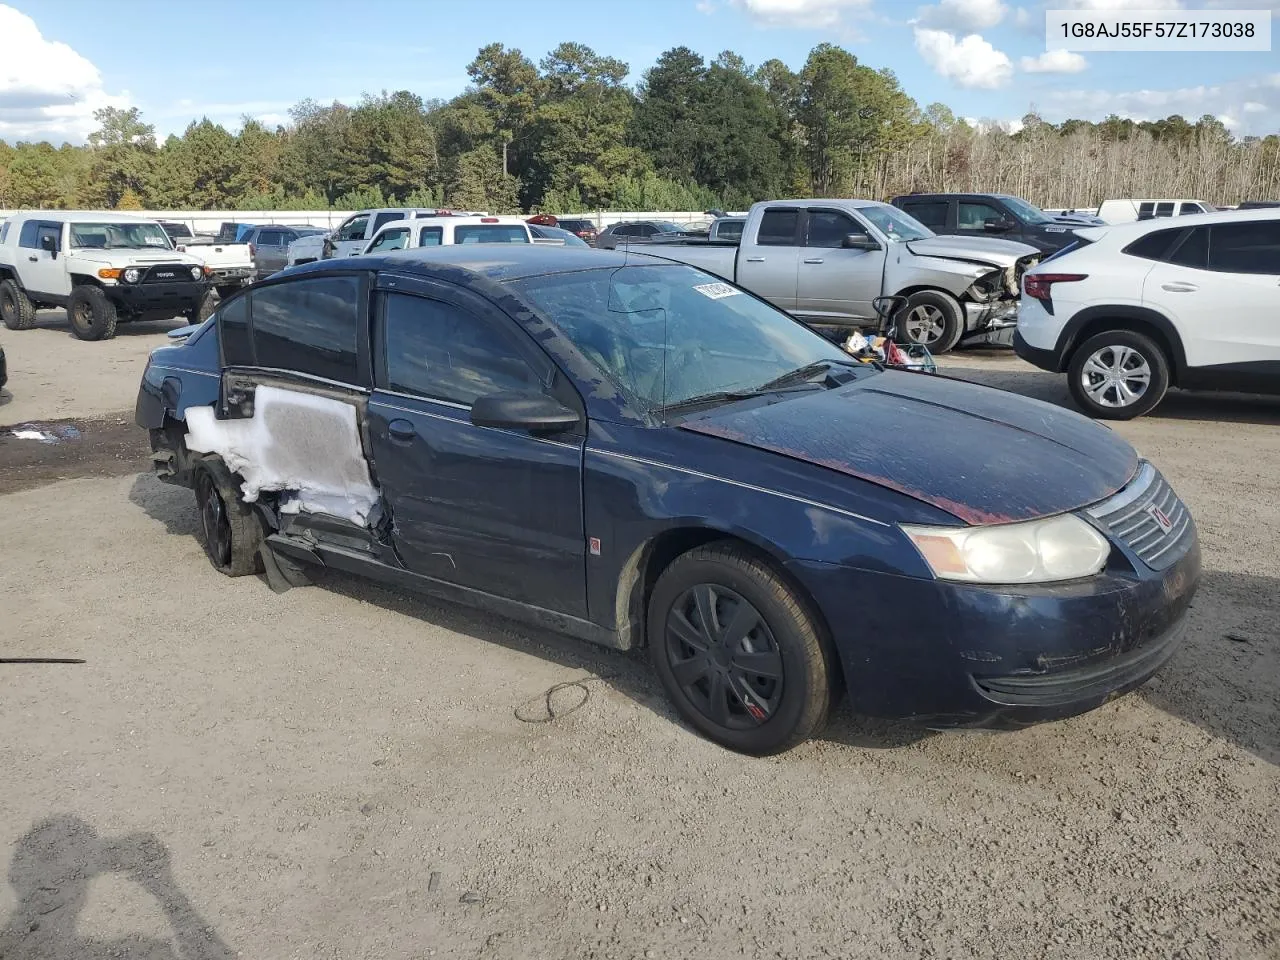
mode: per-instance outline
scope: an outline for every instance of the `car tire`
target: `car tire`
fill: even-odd
[[[927,290],[917,292],[908,297],[898,324],[898,333],[906,342],[927,347],[931,353],[939,354],[949,352],[960,339],[964,331],[964,312],[957,300],[944,292]]]
[[[1117,329],[1092,336],[1074,350],[1068,368],[1068,387],[1078,406],[1092,417],[1113,420],[1129,420],[1147,413],[1161,402],[1170,384],[1169,361],[1161,347],[1148,336],[1131,330]],[[1142,385],[1140,391],[1133,390],[1138,383]]]
[[[84,284],[73,288],[67,310],[72,331],[77,338],[86,341],[95,341],[109,339],[115,335],[118,321],[117,309],[100,287]]]
[[[646,634],[654,667],[677,713],[701,734],[730,749],[747,754],[764,755],[786,751],[824,728],[834,697],[830,660],[816,618],[787,582],[753,553],[733,543],[721,542],[696,548],[675,559],[659,578],[650,596]]]
[[[215,569],[227,576],[236,577],[262,572],[263,568],[260,553],[264,537],[263,521],[257,510],[242,499],[235,479],[220,459],[208,458],[201,461],[195,472],[194,483],[202,539],[206,555]]]
[[[36,310],[34,305],[26,295],[25,291],[12,279],[6,279],[0,285],[0,319],[9,330],[28,330],[34,326],[36,318]]]
[[[219,300],[214,291],[210,290],[205,293],[197,306],[185,311],[184,318],[192,325],[201,323],[214,313],[217,308]]]

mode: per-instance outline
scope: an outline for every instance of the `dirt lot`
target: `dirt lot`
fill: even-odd
[[[192,496],[147,476],[143,436],[128,425],[144,355],[163,335],[137,328],[106,344],[82,344],[54,325],[6,337],[13,398],[0,409],[0,424],[73,417],[80,437],[47,444],[0,435],[0,657],[82,657],[85,663],[0,664],[0,845],[9,884],[0,883],[0,957],[401,958],[721,957],[1280,958],[1280,562],[1280,401],[1173,396],[1157,415],[1118,428],[1163,468],[1195,512],[1203,538],[1206,572],[1184,651],[1144,690],[1083,718],[1006,735],[930,735],[838,714],[826,737],[778,758],[752,761],[709,745],[673,718],[644,662],[466,611],[403,597],[348,577],[275,596],[257,579],[226,580],[210,569],[196,541]],[[960,354],[948,372],[1048,399],[1065,400],[1061,382],[1002,354]]]

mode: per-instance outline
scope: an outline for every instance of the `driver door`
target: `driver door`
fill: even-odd
[[[811,208],[807,211],[804,247],[801,252],[798,277],[796,315],[821,322],[840,323],[867,320],[876,316],[871,302],[881,295],[886,252],[883,246],[877,250],[847,249],[842,246],[845,237],[852,232],[874,236],[868,227],[841,210],[826,208]]]
[[[341,225],[330,242],[332,250],[329,257],[340,257],[359,254],[365,245],[366,230],[370,220],[370,213],[354,215]]]
[[[393,545],[406,568],[427,576],[572,616],[586,617],[582,468],[585,427],[550,436],[473,425],[469,406],[478,396],[507,391],[549,391],[581,412],[581,399],[540,349],[513,321],[486,301],[444,283],[387,278],[396,288],[380,291],[374,353],[375,387],[368,406],[369,433],[376,474],[391,515]]]
[[[61,258],[65,252],[62,240],[63,224],[51,221],[27,221],[23,226],[19,239],[20,243],[18,272],[28,292],[49,294],[55,296],[68,296],[71,291],[70,277]],[[52,242],[53,252],[44,248]]]

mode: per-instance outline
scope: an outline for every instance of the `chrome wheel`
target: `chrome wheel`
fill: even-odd
[[[1118,408],[1131,406],[1143,397],[1151,383],[1152,371],[1148,359],[1132,347],[1121,345],[1113,345],[1099,348],[1085,360],[1080,372],[1080,385],[1085,393],[1101,407]]]
[[[945,316],[939,307],[928,304],[919,304],[908,312],[903,325],[906,335],[911,342],[927,346],[933,346],[941,340],[945,331]]]

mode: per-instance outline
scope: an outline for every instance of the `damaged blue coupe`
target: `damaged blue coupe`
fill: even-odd
[[[213,318],[151,354],[139,393],[136,421],[149,431],[158,476],[194,488],[209,560],[229,576],[263,572],[276,590],[304,583],[315,568],[335,569],[486,608],[623,650],[645,647],[672,702],[688,724],[726,747],[755,754],[783,750],[817,733],[841,695],[860,713],[940,727],[1014,727],[1082,712],[1144,682],[1175,652],[1201,572],[1196,525],[1161,473],[1113,431],[1060,408],[976,385],[862,364],[763,300],[692,267],[638,255],[566,248],[458,246],[322,262],[286,271],[222,303]]]

